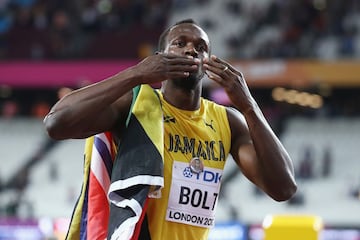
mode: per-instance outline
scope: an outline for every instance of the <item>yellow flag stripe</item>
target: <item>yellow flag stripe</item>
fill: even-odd
[[[147,85],[142,85],[139,93],[133,107],[133,113],[136,117],[143,127],[146,133],[152,141],[155,146],[163,159],[163,151],[164,147],[163,142],[163,118],[160,100],[156,94],[151,86]]]
[[[74,211],[69,228],[67,238],[65,239],[69,240],[73,240],[72,239],[76,240],[80,238],[80,233],[82,217],[82,212],[84,205],[85,194],[86,192],[88,181],[90,170],[90,166],[92,149],[94,140],[94,136],[87,138],[85,142],[85,148],[84,152],[85,156],[84,163],[84,167],[83,184],[80,196],[77,204]]]

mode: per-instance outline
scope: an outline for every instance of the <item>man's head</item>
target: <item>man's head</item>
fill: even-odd
[[[164,31],[162,33],[159,38],[158,45],[158,51],[163,52],[164,52],[167,46],[166,46],[168,43],[168,38],[169,34],[174,28],[183,24],[188,25],[192,25],[197,28],[198,28],[199,32],[200,30],[205,37],[206,35],[206,40],[208,45],[209,51],[209,55],[210,53],[210,44],[209,39],[207,35],[197,23],[192,19],[186,19],[177,22],[168,28]]]
[[[181,56],[187,56],[197,58],[201,60],[205,57],[209,57],[210,53],[210,43],[209,38],[205,31],[200,27],[191,19],[187,19],[178,22],[171,26],[162,33],[159,39],[158,48],[159,51],[165,53],[169,53]],[[190,76],[184,79],[174,79],[176,84],[177,83],[184,87],[189,88],[193,88],[205,74],[200,66],[199,72],[190,74]]]

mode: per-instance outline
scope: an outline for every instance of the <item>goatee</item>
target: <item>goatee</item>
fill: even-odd
[[[182,78],[174,79],[174,84],[181,88],[185,90],[192,90],[196,88],[200,81],[203,77],[204,76],[204,72],[200,70],[199,71],[195,73],[191,73],[188,77]]]

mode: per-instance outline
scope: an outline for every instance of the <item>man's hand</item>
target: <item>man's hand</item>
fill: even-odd
[[[216,82],[223,87],[232,102],[237,109],[242,112],[245,113],[253,107],[255,101],[252,96],[249,90],[244,77],[242,73],[236,69],[229,63],[219,58],[213,55],[208,59],[204,59],[204,64],[203,66],[208,78]]]
[[[136,65],[133,70],[135,70],[139,78],[140,83],[145,83],[149,84],[154,83],[161,82],[168,79],[172,79],[188,77],[192,73],[196,73],[199,67],[200,60],[192,57],[185,57],[172,54],[161,53],[157,53],[146,58]]]

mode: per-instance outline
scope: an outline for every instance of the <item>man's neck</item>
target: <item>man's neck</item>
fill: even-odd
[[[200,105],[201,90],[201,84],[198,84],[196,88],[194,89],[187,89],[179,88],[171,84],[171,82],[168,82],[164,83],[161,90],[164,98],[167,102],[176,107],[180,109],[187,110],[195,110],[199,109]]]

